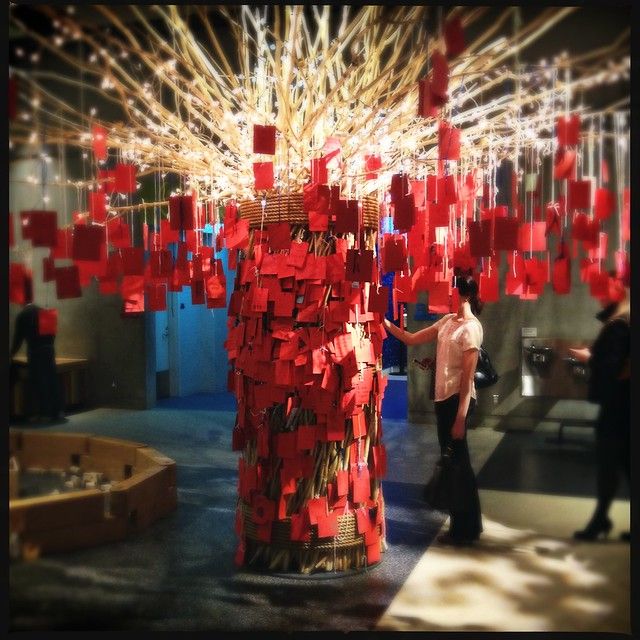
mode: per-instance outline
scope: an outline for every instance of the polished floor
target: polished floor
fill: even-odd
[[[577,428],[565,444],[554,443],[555,427],[545,422],[533,431],[513,433],[481,425],[468,434],[481,494],[485,530],[478,547],[461,550],[441,546],[434,538],[447,525],[444,515],[426,509],[419,495],[436,459],[436,429],[398,419],[384,419],[384,438],[388,453],[388,475],[383,484],[386,507],[388,549],[379,565],[361,573],[313,576],[273,575],[238,569],[233,565],[237,454],[230,450],[234,403],[228,396],[202,396],[162,401],[150,411],[98,409],[69,416],[69,423],[44,429],[106,435],[147,443],[176,460],[178,467],[178,510],[136,537],[112,545],[9,564],[10,630],[75,630],[380,631],[562,631],[630,633],[630,545],[617,540],[620,531],[629,529],[630,505],[627,488],[622,487],[610,513],[615,527],[609,541],[592,544],[573,541],[570,533],[585,523],[592,509],[595,484],[592,431]]]

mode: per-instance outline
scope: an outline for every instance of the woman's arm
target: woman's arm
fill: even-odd
[[[473,381],[479,353],[477,349],[471,348],[463,352],[462,369],[460,385],[459,400],[457,414],[451,430],[451,435],[453,439],[463,439],[465,434],[465,427],[466,417],[470,402]]]
[[[438,334],[438,327],[435,325],[422,329],[414,333],[407,332],[401,329],[391,322],[385,317],[383,321],[385,328],[395,337],[402,342],[408,345],[413,345],[420,344],[432,341],[436,339]]]

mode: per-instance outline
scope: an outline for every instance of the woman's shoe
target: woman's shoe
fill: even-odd
[[[573,537],[578,540],[590,541],[594,541],[601,537],[607,538],[612,527],[612,523],[609,518],[604,518],[606,519],[596,521],[592,520],[585,529],[574,532]]]

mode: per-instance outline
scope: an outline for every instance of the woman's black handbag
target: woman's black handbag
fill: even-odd
[[[499,377],[492,364],[486,350],[481,346],[479,350],[477,363],[474,378],[474,382],[476,389],[481,388],[485,388],[493,385],[498,381]]]

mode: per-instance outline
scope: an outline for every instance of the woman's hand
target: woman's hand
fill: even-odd
[[[465,435],[465,416],[457,416],[452,426],[451,431],[451,436],[453,440],[462,440]]]
[[[584,363],[588,361],[591,355],[589,348],[569,348],[568,353],[573,357],[580,362]]]

